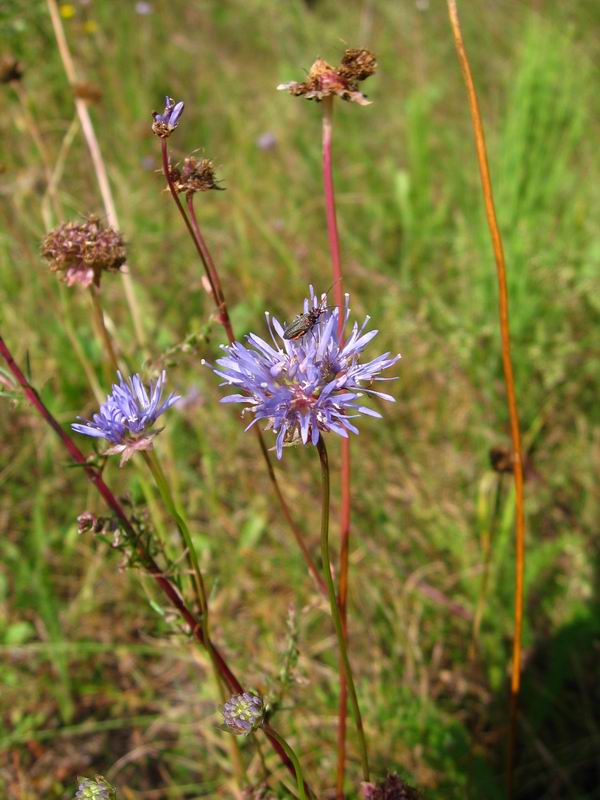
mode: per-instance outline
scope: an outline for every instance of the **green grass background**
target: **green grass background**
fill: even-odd
[[[317,55],[335,63],[346,46],[369,46],[378,56],[379,72],[365,86],[373,106],[335,105],[334,157],[344,272],[356,317],[369,313],[380,333],[371,351],[403,353],[384,421],[365,419],[353,447],[353,531],[351,561],[351,650],[375,772],[397,769],[429,798],[493,800],[503,796],[513,580],[513,497],[510,477],[491,470],[489,450],[509,445],[500,357],[493,259],[482,206],[466,99],[443,2],[252,0],[157,0],[143,17],[130,1],[91,0],[63,22],[82,78],[99,86],[103,97],[91,110],[111,180],[154,363],[168,363],[171,387],[197,395],[196,403],[172,413],[158,447],[191,521],[211,594],[215,635],[246,684],[275,697],[289,646],[289,608],[300,656],[276,722],[300,754],[309,777],[322,792],[333,786],[338,673],[332,628],[273,497],[253,436],[243,434],[234,409],[220,405],[216,377],[199,362],[216,358],[223,337],[201,284],[201,269],[158,173],[159,147],[148,126],[166,93],[186,101],[185,115],[170,143],[178,158],[196,149],[213,159],[226,191],[198,197],[198,212],[220,270],[237,334],[264,331],[265,308],[288,320],[298,311],[310,281],[323,291],[331,283],[320,176],[320,107],[275,91],[278,82],[301,78]],[[600,695],[596,678],[600,637],[598,578],[600,164],[598,158],[598,3],[464,1],[459,5],[486,126],[499,217],[507,255],[517,390],[527,454],[527,549],[523,703],[517,766],[516,798],[600,799]],[[214,728],[215,691],[204,655],[192,646],[144,576],[122,569],[118,553],[76,530],[75,517],[86,508],[101,513],[101,503],[25,402],[7,395],[0,404],[0,797],[68,799],[80,774],[106,773],[126,798],[234,797],[226,737]],[[44,172],[26,118],[12,88],[3,85],[0,124],[0,316],[2,333],[57,418],[65,425],[96,406],[72,344],[75,336],[104,388],[108,388],[86,294],[61,289],[40,258]],[[68,219],[103,210],[81,132],[63,148],[75,113],[44,3],[10,0],[0,12],[3,46],[22,60],[28,103],[53,162],[65,156],[59,191]],[[319,491],[316,453],[288,449],[277,473],[313,552],[318,553]],[[107,277],[101,290],[114,332],[133,369],[142,368],[119,278]],[[142,513],[150,491],[142,472],[110,462],[107,481]],[[477,653],[468,653],[485,569],[488,573]],[[350,726],[349,796],[358,796],[358,762]],[[339,506],[338,445],[332,441],[334,521]],[[262,133],[272,132],[278,144],[267,152],[256,146]],[[259,774],[251,746],[245,746],[253,778]],[[194,346],[176,347],[196,333]]]

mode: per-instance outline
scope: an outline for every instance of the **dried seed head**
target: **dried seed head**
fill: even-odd
[[[177,192],[186,194],[186,196],[190,196],[197,192],[203,192],[211,190],[223,190],[218,184],[216,179],[212,162],[208,159],[198,159],[192,156],[188,156],[184,161],[183,166],[178,165],[169,168],[169,177],[175,187]]]
[[[116,791],[105,779],[100,776],[96,776],[94,780],[83,778],[78,778],[79,784],[78,789],[74,800],[116,800]]]
[[[383,781],[378,782],[377,784],[364,782],[361,785],[363,800],[421,800],[421,795],[418,791],[407,784],[395,773],[389,773]]]
[[[340,67],[335,68],[323,59],[319,58],[314,62],[305,81],[280,84],[277,88],[281,90],[286,90],[295,96],[302,96],[320,101],[326,97],[336,95],[345,100],[355,102],[361,105],[367,105],[371,102],[358,90],[358,83],[375,73],[377,64],[375,57],[366,49],[349,49],[345,51]]]
[[[20,81],[23,76],[23,70],[18,60],[9,54],[4,54],[0,59],[0,83],[10,83]]]
[[[92,284],[99,286],[102,271],[117,272],[126,260],[126,251],[121,234],[109,226],[103,226],[98,218],[90,215],[85,222],[77,223],[72,222],[64,223],[47,234],[42,244],[42,255],[50,264],[51,271],[58,272],[67,285],[79,284],[86,287]]]
[[[250,692],[244,693],[232,696],[221,708],[221,712],[223,719],[223,728],[237,735],[246,735],[258,729],[263,724],[265,715],[265,706],[262,697]]]
[[[377,62],[374,55],[368,49],[351,49],[346,50],[341,62],[340,72],[352,80],[362,81],[371,76],[375,73],[377,66]]]
[[[102,90],[98,85],[91,82],[83,81],[74,83],[73,88],[74,94],[76,98],[84,100],[91,103],[97,103],[101,101],[103,94]]]

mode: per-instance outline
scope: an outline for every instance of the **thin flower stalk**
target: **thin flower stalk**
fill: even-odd
[[[340,655],[343,664],[352,713],[356,727],[359,741],[359,748],[363,781],[370,781],[370,775],[366,741],[360,709],[347,650],[342,621],[331,571],[331,566],[329,548],[329,508],[330,488],[329,467],[327,451],[323,437],[320,436],[317,445],[321,466],[322,493],[321,536],[321,551],[324,574],[327,585],[331,611],[336,633]]]
[[[47,230],[53,228],[62,215],[62,205],[57,191],[55,178],[51,165],[48,151],[31,108],[25,87],[21,81],[15,81],[12,85],[17,95],[27,122],[26,127],[30,134],[40,157],[46,182],[46,193],[50,200],[51,210],[43,201],[41,205],[42,219]],[[89,361],[75,333],[70,317],[71,310],[68,296],[61,287],[60,292],[62,301],[66,311],[63,321],[66,333],[81,364],[87,379],[96,397],[101,400],[102,394],[92,366]],[[96,317],[97,310],[93,309]]]
[[[244,693],[243,687],[216,646],[206,641],[201,623],[186,605],[177,589],[146,550],[118,499],[104,481],[100,472],[88,463],[85,456],[47,408],[14,359],[6,343],[0,334],[0,354],[6,362],[8,368],[23,390],[25,396],[37,412],[57,435],[74,462],[80,465],[105,502],[115,515],[135,546],[137,552],[147,571],[188,626],[193,637],[205,648],[210,647],[217,668],[224,681],[233,693]],[[295,778],[296,772],[292,761],[279,741],[267,730],[265,732],[272,746],[285,766]]]
[[[169,190],[173,199],[193,241],[202,262],[209,282],[213,298],[219,312],[220,321],[225,330],[228,339],[231,343],[235,338],[233,332],[222,289],[214,263],[202,235],[194,214],[195,226],[190,220],[180,200],[175,186],[171,177],[168,151],[167,138],[161,138],[161,149],[163,173],[167,182]],[[193,201],[188,206],[193,206]]]
[[[300,800],[307,800],[307,794],[305,790],[305,782],[300,762],[294,750],[288,743],[273,727],[265,723],[264,728],[265,732],[278,742],[283,748],[293,764],[296,776],[298,792],[299,794]]]
[[[41,159],[46,185],[46,190],[50,198],[51,204],[56,220],[60,219],[61,213],[61,205],[53,179],[50,157],[43,138],[40,132],[30,105],[26,89],[22,81],[16,81],[11,84],[17,95],[23,113],[26,119],[26,127],[32,137]],[[42,214],[46,228],[52,227],[51,213],[42,205]]]
[[[163,172],[171,195],[189,233],[204,266],[211,289],[212,296],[219,312],[219,317],[231,345],[236,340],[229,316],[224,294],[217,270],[209,250],[201,233],[193,204],[193,198],[188,199],[189,218],[186,213],[171,177],[167,142],[167,138],[161,138],[161,148]],[[307,567],[322,594],[326,596],[326,589],[321,575],[309,551],[299,527],[294,520],[280,487],[266,446],[261,432],[257,427],[256,434],[267,469],[269,477],[285,518],[300,549]]]
[[[333,291],[336,305],[342,308],[344,292],[333,178],[332,155],[333,96],[329,95],[323,101],[322,154],[322,167],[328,237],[332,264]],[[350,527],[351,521],[350,444],[349,440],[344,440],[341,445],[341,495],[338,600],[344,636],[347,641],[347,607]],[[346,727],[348,687],[346,681],[344,666],[340,658],[339,669],[339,683],[340,687],[338,713],[336,795],[339,800],[344,797],[344,786],[346,751]],[[343,316],[339,315],[339,337],[343,340]]]
[[[92,306],[94,323],[96,327],[98,337],[100,340],[107,360],[105,364],[108,379],[110,380],[112,373],[117,371],[121,368],[115,350],[112,338],[107,329],[104,315],[97,289],[95,286],[89,286],[88,289]]]
[[[166,477],[154,450],[143,451],[144,459],[154,479],[164,504],[175,523],[183,541],[186,552],[186,557],[192,573],[191,578],[195,596],[202,622],[206,640],[209,641],[208,619],[208,605],[206,589],[197,554],[188,526],[184,518],[177,508]]]
[[[496,265],[499,295],[499,315],[502,349],[502,359],[513,452],[513,470],[515,489],[515,579],[514,602],[514,626],[512,655],[508,760],[508,796],[513,796],[519,698],[521,679],[523,608],[525,556],[525,523],[523,461],[521,436],[511,353],[508,294],[504,251],[496,214],[482,119],[472,74],[461,31],[457,7],[455,0],[447,0],[450,20],[456,49],[467,91],[483,193],[486,215],[492,241]]]
[[[108,222],[111,227],[119,229],[119,222],[107,172],[93,124],[86,101],[82,98],[75,95],[74,102],[86,143],[90,154]],[[77,76],[74,63],[69,49],[56,0],[46,0],[58,49],[69,84],[74,88],[77,83]],[[146,351],[146,342],[141,313],[137,300],[130,273],[126,270],[121,273],[125,296],[130,312],[137,341],[142,349]]]
[[[222,698],[226,698],[226,686],[223,681],[215,655],[215,649],[210,635],[209,624],[209,609],[207,592],[198,557],[186,520],[177,507],[165,474],[154,450],[141,453],[154,479],[162,499],[169,513],[175,522],[183,541],[191,574],[191,580],[202,627],[203,635],[211,662],[217,687]],[[237,742],[233,740],[230,748],[230,752],[235,775],[237,781],[240,787],[244,781],[245,770]]]

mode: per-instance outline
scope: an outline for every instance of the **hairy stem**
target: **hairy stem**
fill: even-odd
[[[516,749],[518,710],[521,675],[525,548],[524,486],[521,436],[511,353],[508,297],[504,251],[495,209],[482,120],[471,70],[462,36],[457,7],[455,0],[447,0],[450,19],[455,44],[467,91],[483,193],[486,215],[495,257],[499,295],[499,315],[502,349],[502,359],[513,452],[513,469],[515,488],[515,556],[514,629],[512,653],[508,771],[508,796],[512,798],[514,787],[514,765]]]
[[[189,627],[192,635],[202,646],[209,648],[201,624],[187,606],[178,591],[144,547],[118,499],[104,481],[100,472],[89,464],[81,451],[47,408],[14,359],[6,343],[0,334],[0,354],[6,362],[8,368],[21,387],[27,399],[37,412],[59,437],[63,445],[75,463],[80,465],[88,478],[94,485],[105,502],[118,519],[136,549],[141,561],[161,590]],[[243,687],[216,646],[211,644],[211,652],[217,669],[232,693],[238,694],[245,692]],[[289,771],[295,776],[296,772],[292,761],[279,741],[267,733],[268,738],[279,757]]]
[[[361,714],[348,655],[341,616],[337,600],[334,583],[332,578],[329,548],[329,511],[330,485],[328,455],[322,435],[317,443],[321,466],[322,490],[321,535],[321,550],[324,574],[328,590],[331,612],[333,618],[340,654],[343,664],[352,712],[358,735],[363,781],[369,781],[370,777],[366,742]]]
[[[333,285],[335,302],[339,309],[338,331],[339,339],[343,341],[344,317],[343,319],[344,293],[332,166],[332,143],[333,97],[329,96],[323,102],[322,156],[323,160],[323,180],[328,236],[332,266]],[[341,445],[341,499],[339,577],[338,600],[344,636],[347,642],[347,606],[351,509],[350,466],[350,441],[344,438]],[[336,794],[337,800],[344,798],[348,690],[343,662],[340,657],[339,666],[339,680],[340,686],[338,716]]]

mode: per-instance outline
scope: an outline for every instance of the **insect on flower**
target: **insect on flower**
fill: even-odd
[[[384,400],[394,401],[391,395],[370,388],[371,381],[394,380],[379,374],[396,364],[400,357],[387,352],[371,360],[363,360],[363,351],[377,334],[377,330],[365,331],[370,319],[366,317],[362,325],[354,322],[346,339],[342,340],[339,330],[347,327],[350,315],[349,295],[345,295],[344,307],[334,306],[332,311],[326,309],[326,295],[319,300],[310,286],[310,297],[305,300],[304,313],[287,332],[277,319],[266,314],[271,343],[252,333],[247,336],[248,345],[236,341],[224,347],[224,354],[211,369],[225,381],[222,385],[236,387],[238,391],[223,398],[221,402],[246,404],[245,412],[253,416],[248,428],[264,419],[266,428],[275,432],[277,457],[281,460],[284,447],[302,443],[316,446],[322,432],[333,432],[345,438],[351,433],[359,433],[353,418],[363,415],[381,417],[380,413],[364,405],[363,397],[375,395]],[[319,313],[315,323],[311,309]],[[293,335],[298,341],[289,341]],[[308,329],[311,336],[304,335]]]
[[[322,295],[322,299],[318,306],[309,308],[306,312],[296,316],[296,317],[290,324],[285,327],[283,334],[283,338],[287,340],[297,340],[313,329],[325,311],[329,310],[334,307],[327,305],[327,294],[331,287]]]

